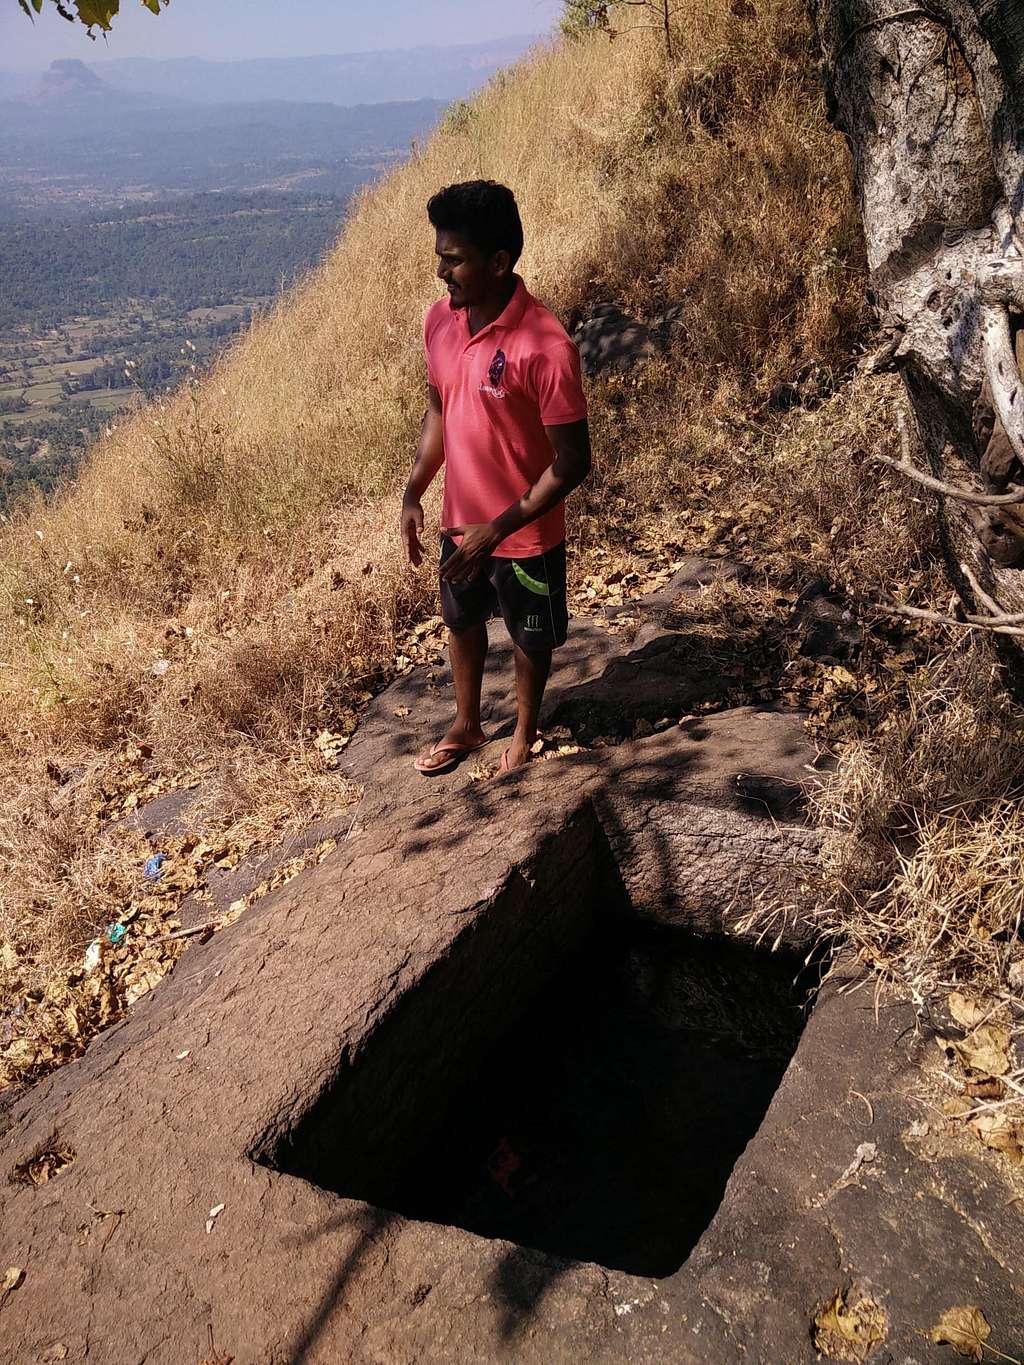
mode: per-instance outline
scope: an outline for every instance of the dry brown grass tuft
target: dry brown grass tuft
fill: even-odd
[[[830,833],[823,861],[818,919],[824,933],[853,948],[884,978],[921,1001],[964,983],[984,991],[1020,993],[1024,959],[1019,933],[1024,905],[1020,875],[1024,836],[1024,717],[999,688],[996,662],[984,645],[959,643],[909,682],[903,705],[845,749],[838,770],[817,795],[817,813]]]

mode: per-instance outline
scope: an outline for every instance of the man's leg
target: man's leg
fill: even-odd
[[[531,747],[537,738],[537,722],[545,688],[551,665],[552,653],[551,649],[526,651],[517,643],[515,649],[515,668],[517,707],[517,719],[515,731],[506,753],[506,765],[509,769],[521,766],[529,761]]]
[[[455,719],[444,739],[462,743],[479,743],[483,738],[480,722],[480,707],[482,680],[488,645],[487,623],[481,622],[458,631],[449,630],[449,647],[457,710]]]
[[[495,589],[502,614],[514,645],[517,704],[516,728],[503,760],[503,767],[516,768],[529,761],[530,750],[537,737],[537,723],[554,649],[565,642],[568,620],[566,594],[566,558],[564,543],[547,552],[520,560],[495,559]]]
[[[439,752],[432,754],[426,750],[417,761],[420,771],[428,773],[434,768],[450,766],[452,759],[451,751],[444,753],[444,745],[473,746],[481,744],[485,737],[480,726],[480,701],[483,671],[488,647],[487,622],[479,622],[456,631],[449,628],[449,650],[456,697],[456,718],[435,747]]]
[[[483,743],[485,738],[480,725],[480,706],[482,679],[488,647],[487,621],[496,608],[497,600],[489,572],[482,572],[472,582],[456,584],[442,578],[440,588],[442,617],[448,629],[449,649],[456,700],[456,717],[442,738],[421,753],[414,764],[424,774],[452,768],[462,755],[441,752],[447,744],[462,749],[475,747]],[[441,565],[455,552],[456,546],[449,537],[442,537]]]

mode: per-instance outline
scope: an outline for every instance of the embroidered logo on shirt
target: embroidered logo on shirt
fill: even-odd
[[[480,392],[496,398],[506,398],[508,391],[502,385],[502,380],[505,372],[506,362],[505,353],[499,348],[496,352],[489,366],[487,374],[487,382],[479,384]]]

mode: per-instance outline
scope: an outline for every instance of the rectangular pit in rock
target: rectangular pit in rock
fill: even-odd
[[[714,1215],[735,1162],[758,1127],[794,1050],[804,1021],[792,986],[793,968],[733,946],[702,944],[683,931],[638,922],[599,931],[512,1026],[455,1098],[433,1139],[418,1151],[388,1205],[408,1217],[449,1224],[572,1260],[589,1261],[638,1275],[664,1277],[677,1271]]]
[[[577,896],[566,914],[537,912],[532,888],[523,888],[538,920],[495,913],[413,988],[362,1055],[347,1059],[334,1085],[294,1130],[257,1157],[267,1164],[341,1194],[423,1221],[448,1224],[556,1256],[658,1278],[677,1271],[714,1215],[737,1157],[756,1131],[795,1048],[804,1022],[795,961],[632,918]]]

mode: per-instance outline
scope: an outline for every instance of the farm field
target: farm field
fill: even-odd
[[[339,196],[258,192],[177,196],[120,210],[97,209],[83,218],[0,221],[0,261],[11,286],[0,306],[0,515],[36,489],[47,495],[74,473],[84,451],[117,414],[140,400],[174,388],[187,376],[202,373],[221,349],[303,271],[314,265],[335,238],[346,207]]]

